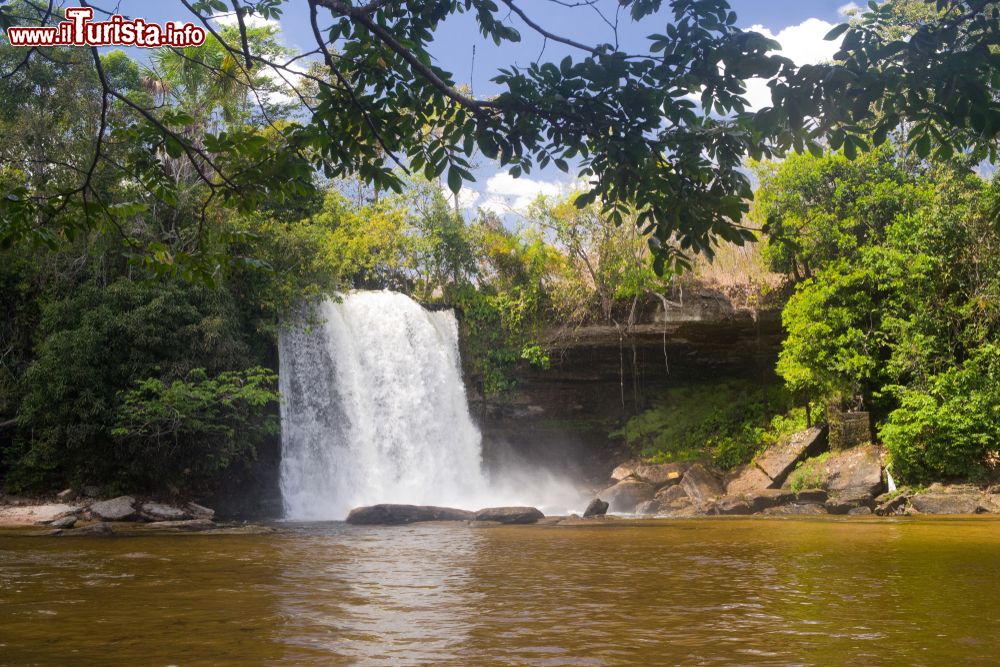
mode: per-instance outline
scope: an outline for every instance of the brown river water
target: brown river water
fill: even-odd
[[[719,519],[582,527],[543,526],[474,528],[461,524],[430,524],[388,528],[353,527],[342,524],[280,525],[277,533],[266,535],[184,535],[98,538],[24,537],[0,532],[0,664],[7,665],[725,665],[958,665],[1000,663],[1000,521],[980,518],[921,520],[773,519]]]

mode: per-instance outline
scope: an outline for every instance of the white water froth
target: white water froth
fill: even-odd
[[[331,520],[344,518],[352,507],[382,503],[429,504],[471,509],[502,504],[532,504],[562,512],[580,502],[573,487],[543,474],[510,471],[500,479],[488,480],[482,469],[481,435],[470,417],[460,367],[457,321],[451,311],[429,312],[403,294],[384,292],[351,292],[338,303],[329,300],[319,305],[310,323],[303,321],[282,331],[279,344],[282,433],[281,487],[286,518],[297,520]]]

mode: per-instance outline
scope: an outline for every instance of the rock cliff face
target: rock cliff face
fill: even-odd
[[[759,311],[735,306],[722,292],[708,289],[687,290],[681,302],[666,307],[655,298],[646,303],[632,327],[598,324],[570,330],[553,327],[543,337],[552,361],[551,370],[536,370],[525,365],[516,372],[518,387],[512,395],[498,399],[484,398],[476,377],[466,374],[471,409],[483,432],[486,465],[500,465],[512,458],[569,472],[587,480],[604,480],[624,454],[606,435],[629,416],[645,408],[647,397],[659,389],[702,380],[735,376],[770,381],[781,340],[780,305]]]

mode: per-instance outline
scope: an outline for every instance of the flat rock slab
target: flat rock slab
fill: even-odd
[[[767,449],[755,459],[755,463],[772,481],[773,487],[780,487],[787,477],[794,469],[798,462],[821,452],[826,443],[826,431],[818,426],[794,434],[787,439]]]
[[[823,515],[827,514],[824,506],[816,503],[793,503],[791,504],[778,506],[765,509],[762,514],[769,515],[785,516],[808,515]]]
[[[145,529],[160,530],[183,531],[188,531],[192,532],[199,531],[212,530],[220,527],[212,521],[207,519],[190,519],[192,520],[166,521],[159,521],[148,524],[144,526]]]
[[[47,523],[80,510],[77,506],[61,503],[50,503],[52,504],[14,506],[0,507],[0,525],[15,526],[27,526],[39,523]]]
[[[170,505],[154,502],[142,503],[141,509],[142,513],[145,517],[155,521],[180,521],[191,518],[191,515],[183,509]]]
[[[394,504],[380,504],[372,506],[355,508],[351,511],[346,519],[347,523],[358,525],[401,525],[418,522],[439,521],[466,521],[475,520],[476,516],[474,512],[451,508]]]
[[[136,518],[137,514],[135,506],[135,499],[130,496],[122,496],[109,500],[97,502],[91,505],[89,509],[94,516],[104,521],[125,521]]]
[[[475,521],[487,521],[498,522],[504,524],[530,524],[535,523],[544,518],[544,514],[536,508],[532,507],[500,507],[496,508],[486,508],[480,510],[475,513]]]
[[[910,500],[911,507],[921,513],[928,514],[952,515],[963,514],[973,514],[979,512],[980,499],[978,495],[962,493],[926,493],[913,496]]]
[[[731,496],[742,495],[769,488],[772,484],[773,480],[754,464],[752,463],[742,467],[733,478],[731,478],[726,487],[726,493]]]

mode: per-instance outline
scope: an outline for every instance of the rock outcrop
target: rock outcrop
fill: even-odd
[[[681,479],[680,485],[690,499],[696,502],[706,502],[720,496],[724,495],[725,490],[720,479],[712,472],[702,464],[696,463],[689,468]]]
[[[346,520],[349,524],[360,525],[400,525],[418,522],[439,521],[467,521],[476,519],[476,513],[459,509],[429,506],[419,506],[400,504],[380,504],[375,506],[360,507],[351,510]]]
[[[532,507],[499,507],[495,508],[488,508],[477,511],[474,516],[475,521],[479,521],[496,522],[502,524],[530,524],[535,523],[544,518],[544,514],[536,508]]]
[[[652,484],[633,478],[629,478],[614,485],[600,492],[600,497],[609,503],[609,511],[616,513],[634,513],[638,505],[653,498],[656,490]]]
[[[691,464],[690,462],[684,462],[660,464],[651,464],[640,461],[631,461],[616,467],[611,476],[617,483],[630,478],[649,483],[658,489],[664,486],[678,483]]]

